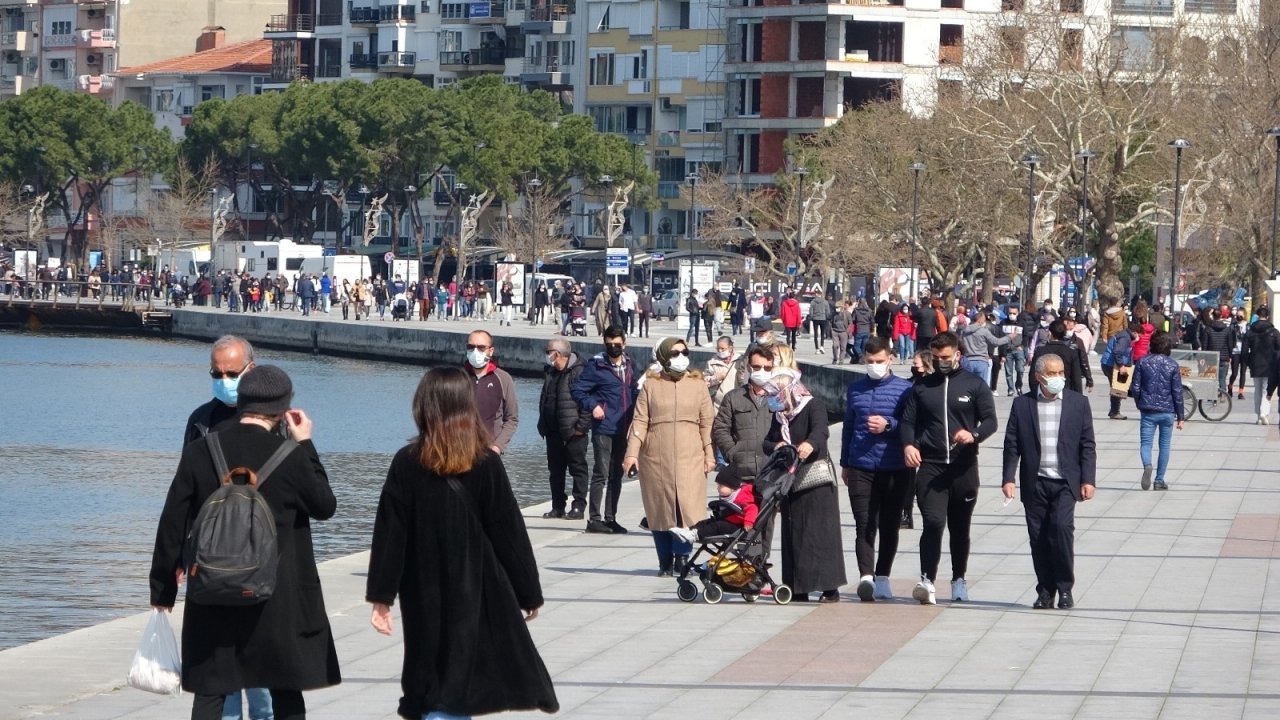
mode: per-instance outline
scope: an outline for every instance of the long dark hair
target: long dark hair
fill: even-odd
[[[474,382],[461,368],[442,367],[429,370],[420,381],[413,398],[413,416],[419,433],[416,442],[419,460],[423,467],[439,475],[455,475],[469,472],[490,445],[489,431],[479,414],[474,399]]]

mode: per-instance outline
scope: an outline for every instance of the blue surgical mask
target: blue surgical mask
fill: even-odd
[[[785,410],[785,401],[781,395],[773,395],[768,396],[767,403],[770,410],[774,412],[781,412]]]
[[[1044,389],[1051,395],[1056,396],[1062,393],[1066,386],[1066,381],[1065,377],[1049,377],[1044,379]]]
[[[224,404],[233,407],[237,405],[238,397],[238,386],[240,378],[238,376],[233,378],[229,377],[219,378],[212,380],[212,391],[215,398]]]

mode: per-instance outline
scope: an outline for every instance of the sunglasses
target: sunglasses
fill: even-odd
[[[475,350],[484,351],[489,349],[489,345],[473,344],[466,344],[466,350]]]
[[[682,350],[671,350],[671,356],[690,356],[691,352],[687,349]]]
[[[625,343],[605,343],[607,347],[623,348],[625,347]]]
[[[238,371],[222,371],[215,369],[211,369],[209,373],[211,378],[216,379],[237,379],[248,369],[248,365]]]
[[[770,371],[773,369],[772,365],[759,365],[753,364],[749,366],[752,371]]]

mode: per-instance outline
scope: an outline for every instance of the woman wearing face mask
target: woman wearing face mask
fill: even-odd
[[[690,544],[674,537],[669,531],[673,528],[688,528],[706,516],[707,474],[716,467],[710,433],[715,415],[701,372],[689,368],[689,351],[684,339],[665,338],[654,352],[657,368],[650,368],[637,397],[623,464],[624,474],[639,470],[643,505],[658,557],[659,575],[667,577],[680,572],[692,549]]]
[[[1228,393],[1236,383],[1237,374],[1239,377],[1239,384],[1237,390],[1237,399],[1244,399],[1245,376],[1246,372],[1240,361],[1244,343],[1248,333],[1248,324],[1246,316],[1242,309],[1236,311],[1229,332],[1229,343],[1231,348],[1230,363],[1230,374],[1228,384]]]
[[[915,352],[916,324],[911,315],[909,306],[904,303],[899,307],[898,311],[894,316],[892,330],[892,340],[898,358],[904,359],[912,356]]]
[[[728,335],[717,338],[715,356],[708,362],[707,371],[705,378],[711,395],[714,409],[718,412],[721,403],[726,395],[736,387],[740,386],[745,380],[738,375],[742,365],[739,361],[740,355],[735,352],[732,338]]]
[[[807,601],[809,592],[821,591],[820,603],[839,602],[839,589],[846,581],[837,490],[835,484],[827,484],[789,495],[782,503],[782,581],[792,588],[795,601]],[[827,461],[828,425],[826,408],[820,399],[813,397],[799,381],[800,375],[794,370],[784,368],[775,371],[766,389],[769,393],[769,407],[776,414],[763,446],[770,453],[783,444],[795,447],[803,465]]]

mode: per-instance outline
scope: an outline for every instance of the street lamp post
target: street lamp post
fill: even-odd
[[[1130,268],[1130,280],[1129,293],[1131,301],[1138,295],[1138,280],[1140,268],[1138,265],[1134,264]]]
[[[1272,238],[1271,248],[1270,277],[1275,279],[1277,271],[1277,237],[1280,232],[1280,127],[1273,127],[1266,132],[1267,136],[1275,139],[1276,145],[1275,181],[1273,189]]]
[[[792,173],[797,176],[797,233],[796,244],[798,249],[804,247],[804,236],[805,206],[803,192],[804,194],[804,183],[809,172],[806,167],[798,166],[792,170]]]
[[[259,148],[258,143],[249,143],[246,149],[247,160],[246,163],[246,186],[248,193],[247,198],[249,205],[246,215],[244,233],[246,239],[250,239],[249,226],[247,215],[253,211],[256,197],[253,187],[252,180],[253,158],[253,152]]]
[[[1177,138],[1168,143],[1175,151],[1174,216],[1171,237],[1170,272],[1170,281],[1167,312],[1170,318],[1176,311],[1174,298],[1177,291],[1177,272],[1176,253],[1179,241],[1181,198],[1181,160],[1183,151],[1191,147],[1191,143],[1185,139]]]
[[[526,182],[526,190],[529,200],[529,211],[530,215],[529,224],[532,248],[532,256],[531,265],[535,276],[539,268],[538,249],[541,226],[541,220],[538,214],[537,201],[537,193],[543,182],[536,176]]]
[[[410,213],[411,221],[411,227],[416,226],[412,221],[414,216],[416,200],[416,195],[418,191],[418,186],[411,184],[407,184],[404,189],[406,204],[406,210]],[[417,255],[417,274],[418,278],[414,281],[419,281],[423,275],[422,270],[424,261],[423,254],[423,244],[420,235],[415,228],[414,232]]]
[[[1076,158],[1082,160],[1083,166],[1080,211],[1080,268],[1076,278],[1076,304],[1079,317],[1084,318],[1085,298],[1085,280],[1086,274],[1085,265],[1088,252],[1087,228],[1086,221],[1089,217],[1088,198],[1089,164],[1091,159],[1096,158],[1098,154],[1088,149],[1082,149],[1075,154]]]
[[[628,205],[632,220],[632,235],[636,233],[636,224],[635,219],[638,209],[635,202],[635,195],[638,189],[638,184],[637,180],[638,174],[638,160],[639,149],[645,147],[646,143],[644,139],[639,139],[632,143],[632,189],[628,201]],[[646,232],[649,226],[646,221]]]
[[[1023,302],[1024,308],[1033,304],[1031,279],[1034,271],[1034,260],[1035,246],[1034,237],[1035,215],[1035,175],[1037,167],[1041,161],[1041,157],[1033,153],[1026,154],[1022,161],[1028,168],[1028,226],[1026,275],[1024,281]]]
[[[916,254],[919,243],[918,217],[919,211],[920,175],[926,168],[926,164],[922,162],[915,162],[908,167],[913,173],[912,237],[911,258],[909,272],[910,277],[909,282],[910,291],[908,301],[916,297]]]
[[[699,178],[698,173],[688,173],[685,179],[691,189],[689,217],[686,230],[686,234],[689,245],[690,264],[689,279],[689,289],[695,289],[694,282],[694,270],[696,257],[694,243],[697,230],[696,197],[696,188]]]

